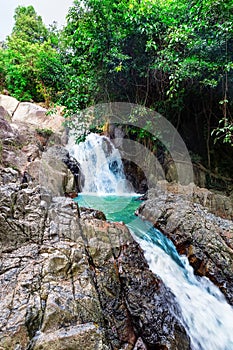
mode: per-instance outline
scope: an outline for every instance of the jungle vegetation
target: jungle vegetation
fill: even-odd
[[[121,101],[139,104],[156,110],[168,119],[179,131],[193,155],[202,161],[207,168],[232,177],[233,165],[233,115],[233,5],[232,0],[75,0],[67,15],[67,25],[59,31],[55,22],[47,28],[32,6],[18,6],[15,11],[15,24],[11,34],[0,46],[0,91],[8,90],[9,94],[22,101],[32,100],[36,102],[44,101],[48,107],[57,104],[65,105],[68,115],[100,102]]]

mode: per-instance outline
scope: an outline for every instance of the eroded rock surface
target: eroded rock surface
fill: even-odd
[[[0,178],[4,184],[8,182],[11,177],[9,169],[7,177],[5,168],[11,169],[18,172],[18,180],[24,183],[33,181],[39,184],[46,185],[52,192],[56,196],[63,195],[70,192],[79,190],[80,178],[80,171],[78,162],[70,156],[68,152],[62,144],[62,135],[46,129],[41,129],[41,124],[30,125],[30,120],[26,124],[26,116],[24,122],[17,119],[12,123],[10,114],[11,108],[5,103],[3,104],[9,107],[9,113],[0,105]],[[1,104],[2,99],[0,99]]]
[[[165,181],[157,183],[160,188],[169,193],[177,194],[186,199],[192,202],[201,204],[203,207],[207,208],[209,212],[226,219],[233,219],[233,196],[231,195],[226,196],[222,193],[214,192],[209,190],[205,188],[201,188],[193,184],[190,184],[186,186],[179,185],[176,183],[169,183]]]
[[[17,183],[2,186],[0,207],[1,253],[0,280],[1,292],[0,309],[0,348],[6,350],[47,349],[52,350],[81,349],[90,350],[103,349],[190,349],[189,339],[180,320],[180,311],[171,292],[167,289],[159,278],[151,273],[138,244],[134,241],[125,225],[111,223],[87,217],[81,219],[77,205],[70,198],[54,197],[36,188],[22,188]]]
[[[138,210],[138,214],[144,218],[150,221],[168,237],[172,240],[180,254],[186,254],[196,274],[208,276],[222,291],[225,295],[228,301],[233,305],[233,221],[225,220],[211,213],[205,208],[201,204],[195,203],[191,200],[187,200],[188,196],[180,193],[174,193],[165,190],[158,186],[158,187],[149,191],[148,200],[144,202]]]

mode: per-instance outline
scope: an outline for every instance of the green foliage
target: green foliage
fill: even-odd
[[[164,115],[177,127],[185,130],[186,124],[195,127],[200,139],[205,139],[199,149],[197,141],[193,152],[198,153],[200,148],[206,147],[202,155],[208,159],[207,165],[210,166],[210,155],[214,140],[210,138],[212,129],[217,128],[220,119],[231,119],[233,92],[233,58],[231,54],[233,50],[233,6],[231,0],[179,0],[120,0],[116,1],[104,0],[88,0],[82,1],[76,0],[73,7],[69,9],[67,26],[65,30],[67,61],[69,65],[69,81],[66,87],[67,94],[64,95],[64,103],[72,113],[98,102],[123,101],[135,103],[153,108]],[[229,100],[228,107],[219,108],[219,101]],[[225,141],[232,141],[229,133],[231,129],[228,124]],[[198,121],[201,117],[201,129]],[[138,134],[139,140],[142,135]]]
[[[225,143],[229,143],[233,148],[233,123],[228,120],[221,119],[219,122],[219,124],[218,128],[214,129],[211,134],[215,137],[214,140],[215,144],[218,140],[222,140],[224,144]]]
[[[182,134],[185,140],[191,143],[195,154],[202,152],[202,157],[207,159],[207,165],[211,167],[211,154],[215,151],[214,138],[232,144],[233,70],[233,6],[231,0],[86,0],[75,0],[67,15],[67,25],[62,33],[58,30],[55,22],[47,29],[32,6],[27,7],[19,6],[15,13],[15,24],[12,34],[7,40],[4,47],[0,49],[0,89],[5,88],[14,96],[21,100],[44,100],[47,105],[55,101],[66,106],[67,124],[71,115],[77,114],[79,127],[85,134],[90,127],[90,120],[81,116],[78,112],[99,102],[117,101],[134,103],[155,109],[169,119]],[[133,130],[138,140],[149,139],[147,133],[151,128],[147,125],[145,131]]]
[[[47,40],[48,36],[48,31],[43,22],[41,16],[37,15],[33,7],[34,6],[23,7],[25,6],[18,6],[15,10],[14,18],[15,22],[12,33],[11,37],[8,39],[16,42],[17,38],[22,40],[26,42],[37,43],[41,43]]]
[[[63,90],[65,75],[65,69],[62,63],[62,58],[59,52],[52,46],[51,41],[55,46],[55,33],[53,37],[51,31],[47,30],[42,21],[41,17],[36,15],[33,6],[25,7],[18,6],[15,12],[15,25],[11,36],[7,38],[6,47],[0,49],[0,79],[1,89],[5,88],[9,91],[11,95],[22,101],[34,100],[35,101],[45,101],[48,106],[51,101],[58,99],[59,93]]]
[[[157,89],[159,99],[168,100],[178,98],[186,93],[186,89],[192,90],[197,84],[214,88],[220,83],[225,71],[232,70],[231,62],[227,59],[227,54],[225,49],[226,41],[232,39],[232,7],[229,2],[206,0],[201,7],[199,1],[149,1],[123,0],[115,2],[107,0],[92,0],[76,1],[74,7],[70,9],[66,31],[67,41],[71,51],[70,59],[76,78],[76,83],[73,87],[80,95],[80,103],[82,107],[93,100],[89,95],[94,94],[94,100],[112,99],[119,100],[129,100],[137,103],[151,105],[150,95],[152,89]],[[96,86],[96,91],[92,88],[86,90],[84,75],[90,85]]]
[[[46,138],[51,137],[49,136],[53,135],[53,131],[51,129],[43,128],[37,128],[36,130],[37,134]]]

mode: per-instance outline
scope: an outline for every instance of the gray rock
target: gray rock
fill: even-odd
[[[61,115],[57,114],[55,115],[49,115],[51,116],[46,115],[47,110],[44,108],[36,104],[28,102],[21,102],[17,107],[13,115],[12,121],[15,122],[21,122],[26,123],[30,125],[35,128],[46,129],[50,129],[54,132],[59,133],[63,133],[64,129],[63,125],[64,119]]]
[[[55,196],[63,195],[68,192],[75,191],[79,191],[79,184],[80,166],[78,162],[70,156],[68,151],[64,147],[55,145],[57,146],[50,147],[43,153],[41,165],[40,170],[40,184],[47,187],[53,194]],[[73,179],[72,182],[71,175]],[[73,188],[71,187],[73,183]]]
[[[12,116],[17,108],[19,103],[19,101],[13,97],[5,95],[0,95],[0,106],[1,106]]]
[[[9,122],[11,121],[11,117],[10,115],[5,108],[1,105],[0,106],[0,118],[3,119],[7,120]]]
[[[38,243],[42,242],[45,232],[46,216],[47,208],[42,203],[40,190],[39,186],[33,189],[27,188],[20,188],[20,186],[16,184],[11,184],[0,186],[0,251],[18,248],[27,242],[33,242]]]
[[[139,342],[138,338],[141,337],[144,348],[168,348],[172,350],[181,350],[190,349],[189,339],[180,321],[180,311],[171,292],[166,288],[161,280],[150,272],[141,250],[130,234],[125,225],[87,218],[81,220],[77,206],[71,199],[62,197],[53,198],[38,188],[22,188],[16,184],[1,186],[0,219],[0,237],[2,246],[0,283],[2,288],[1,292],[0,307],[2,311],[0,317],[0,348],[6,350],[25,349],[94,349],[133,349]]]
[[[19,182],[21,178],[19,171],[16,170],[11,168],[4,168],[0,169],[0,185],[6,185],[6,184]]]
[[[83,325],[74,326],[66,328],[56,331],[48,333],[41,333],[36,340],[34,347],[34,350],[68,350],[66,349],[73,350],[81,349],[90,350],[106,350],[110,349],[104,342],[104,336],[103,332],[93,323],[82,324]]]

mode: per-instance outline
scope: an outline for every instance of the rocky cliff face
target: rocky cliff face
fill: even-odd
[[[0,300],[0,349],[5,350],[77,350],[132,349],[136,350],[157,349],[186,350],[190,349],[190,342],[182,323],[181,314],[174,297],[159,278],[150,271],[140,248],[131,236],[126,226],[107,222],[103,213],[80,208],[69,198],[64,197],[65,193],[77,189],[80,181],[79,166],[69,155],[63,146],[63,130],[60,117],[48,117],[44,109],[29,103],[21,103],[8,96],[0,96],[0,131],[1,141],[0,155],[0,253],[1,257],[0,274],[1,295]]]
[[[180,311],[171,292],[166,288],[161,280],[150,272],[141,250],[124,225],[93,219],[93,213],[86,212],[82,220],[77,206],[71,199],[62,197],[53,197],[38,187],[32,188],[13,183],[1,186],[0,207],[1,271],[0,277],[1,289],[0,348],[5,350],[48,349],[52,350],[79,349],[91,350],[100,349],[190,349],[189,339],[180,321]]]
[[[30,103],[21,103],[9,96],[0,95],[0,170],[2,167],[2,175],[6,167],[13,169],[18,172],[18,181],[21,177],[21,182],[28,182],[32,181],[42,185],[45,184],[54,195],[64,195],[64,193],[74,192],[78,192],[81,179],[80,174],[80,168],[78,162],[69,155],[68,151],[64,147],[67,140],[67,134],[63,124],[63,118],[60,114],[49,116],[46,114],[47,110],[37,105]],[[8,181],[5,177],[4,183]]]
[[[168,237],[172,240],[180,254],[186,254],[196,274],[209,277],[222,291],[225,295],[228,301],[233,305],[233,264],[233,225],[232,221],[223,219],[209,212],[209,210],[199,203],[206,199],[204,204],[208,205],[209,198],[215,198],[207,196],[209,191],[197,189],[190,191],[190,188],[183,188],[183,194],[181,189],[174,194],[175,188],[169,188],[169,184],[166,191],[161,185],[149,191],[148,200],[142,204],[137,214],[150,221]],[[214,205],[209,207],[214,212]]]

